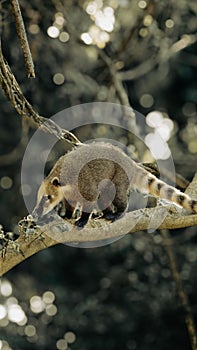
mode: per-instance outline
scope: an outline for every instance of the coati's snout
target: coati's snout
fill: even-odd
[[[56,205],[60,203],[63,199],[63,195],[59,179],[58,177],[54,177],[50,182],[46,180],[45,179],[39,189],[37,197],[37,203],[32,213],[33,218],[37,218],[43,216],[47,214],[56,207]]]

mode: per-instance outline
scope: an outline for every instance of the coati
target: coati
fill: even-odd
[[[42,183],[39,189],[37,199],[37,203],[32,215],[35,219],[48,213],[56,207],[60,210],[62,206],[65,217],[71,215],[75,220],[77,225],[84,225],[92,215],[101,216],[112,219],[121,216],[127,209],[129,193],[131,189],[135,189],[144,194],[150,194],[173,202],[197,214],[197,201],[192,199],[187,195],[181,192],[175,188],[158,179],[131,159],[119,148],[110,144],[102,142],[92,142],[94,143],[82,145],[59,158],[49,174]]]

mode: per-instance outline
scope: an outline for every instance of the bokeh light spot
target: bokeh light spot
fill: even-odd
[[[60,339],[56,342],[56,346],[58,350],[66,350],[68,347],[67,341],[64,339]]]
[[[166,143],[157,132],[156,130],[154,133],[149,133],[145,138],[145,142],[146,144],[149,148],[152,154],[155,159],[162,159],[164,160],[169,158],[170,156],[170,151],[168,146]]]
[[[31,296],[30,303],[30,307],[32,311],[32,312],[37,313],[39,313],[43,311],[45,307],[45,305],[41,298],[42,297],[37,296],[33,296],[32,298]]]
[[[161,126],[157,128],[157,131],[158,133],[164,141],[168,141],[170,136],[170,131],[167,125],[163,124]]]
[[[63,84],[65,79],[63,74],[59,73],[56,73],[53,77],[53,82],[57,85],[59,85]]]
[[[8,307],[8,317],[11,322],[18,323],[24,320],[25,316],[26,318],[25,314],[20,305],[16,304],[13,304]]]
[[[44,303],[48,304],[52,304],[53,303],[55,299],[55,295],[54,293],[50,291],[46,291],[45,293],[44,291],[42,298],[44,302]]]
[[[29,29],[29,31],[30,33],[35,35],[39,33],[40,29],[38,25],[36,24],[30,24]]]
[[[149,113],[148,113],[146,117],[146,121],[147,125],[148,125],[153,128],[159,127],[161,125],[163,118],[163,116],[161,112],[159,111],[153,111]]]
[[[59,40],[64,43],[69,41],[70,37],[69,33],[68,33],[64,31],[62,32],[61,32],[59,36]]]
[[[27,325],[25,328],[25,334],[29,337],[31,337],[35,335],[36,334],[36,330],[35,326],[31,325]]]
[[[7,314],[7,310],[5,306],[1,304],[0,305],[0,320],[4,319],[5,318]]]
[[[26,314],[23,319],[21,321],[17,322],[18,325],[22,327],[22,326],[26,325],[26,324],[28,320],[26,316]]]
[[[55,305],[51,304],[49,305],[47,305],[46,308],[46,314],[49,316],[55,316],[57,313],[57,307]]]
[[[148,31],[146,27],[145,29],[144,27],[139,30],[139,35],[144,38],[148,35]]]
[[[153,21],[153,17],[150,15],[146,15],[143,22],[144,26],[146,26],[147,27],[151,25]]]
[[[68,343],[74,343],[76,340],[76,336],[73,332],[69,331],[65,333],[64,336],[64,337]]]
[[[89,33],[82,33],[81,36],[82,41],[86,44],[88,45],[92,44],[92,40],[93,41]]]
[[[154,104],[154,100],[152,95],[148,94],[143,94],[140,98],[140,104],[145,108],[149,108]]]
[[[138,2],[138,4],[139,8],[144,9],[145,9],[147,5],[146,1],[142,0]]]
[[[4,280],[0,281],[0,291],[3,296],[7,297],[11,295],[12,293],[12,287],[11,283],[7,280]]]
[[[90,15],[95,15],[98,8],[98,6],[96,2],[95,1],[91,1],[91,3],[90,1],[86,8],[86,12]]]
[[[171,19],[167,19],[165,23],[166,27],[171,29],[172,28],[174,27],[174,21]]]
[[[7,176],[3,176],[0,181],[0,186],[4,189],[10,189],[12,186],[13,182],[11,178]]]
[[[114,12],[112,8],[108,7],[106,7],[102,13],[102,11],[98,11],[95,15],[95,22],[97,26],[104,30],[108,32],[112,32],[114,28],[115,19],[114,16]]]
[[[18,304],[18,300],[14,297],[9,297],[6,301],[6,305],[7,305],[10,306],[8,305]]]
[[[54,26],[50,26],[47,30],[47,33],[49,37],[53,38],[57,38],[59,36],[59,32],[60,33],[58,28]]]
[[[63,16],[62,15],[58,15],[57,17],[56,15],[55,22],[56,23],[58,23],[56,24],[62,27],[64,23],[65,20]]]

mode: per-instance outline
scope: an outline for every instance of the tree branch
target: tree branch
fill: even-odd
[[[16,242],[24,254],[24,258],[20,253],[8,250],[4,259],[0,257],[0,275],[2,275],[21,262],[30,256],[42,250],[59,243],[82,242],[94,242],[99,240],[103,240],[114,237],[119,237],[128,233],[132,233],[148,229],[173,229],[197,225],[197,215],[184,215],[182,209],[180,213],[168,213],[169,207],[158,206],[156,208],[139,210],[127,213],[120,219],[112,223],[107,223],[103,218],[96,221],[89,222],[84,228],[80,230],[75,227],[68,221],[63,220],[59,217],[50,223],[40,227],[40,229],[42,236],[37,233],[34,235],[29,234],[31,242],[26,242],[22,233]],[[38,238],[44,236],[44,241]],[[163,217],[163,222],[161,223]]]
[[[27,235],[21,234],[18,240],[14,241],[20,248],[24,255],[17,252],[7,250],[4,260],[2,255],[0,258],[0,277],[2,275],[27,258],[36,253],[51,246],[53,246],[59,243],[82,242],[94,242],[99,240],[103,240],[114,237],[119,237],[128,233],[132,234],[136,232],[148,229],[175,229],[197,225],[197,214],[188,215],[186,211],[182,209],[176,212],[174,205],[169,206],[158,206],[155,208],[139,210],[127,213],[121,218],[112,223],[108,223],[103,219],[89,221],[87,225],[82,229],[80,230],[72,225],[70,221],[63,220],[56,214],[53,221],[39,228],[40,232],[35,231],[35,234],[30,234],[28,238],[28,242],[26,241]],[[197,198],[197,172],[187,190],[187,193],[193,197],[194,199]],[[44,240],[40,240],[43,236]]]
[[[106,55],[104,51],[100,50],[99,49],[99,54],[101,58],[106,65],[108,69],[118,98],[122,108],[123,113],[123,117],[124,115],[126,121],[129,125],[135,135],[138,135],[139,133],[138,127],[136,121],[136,114],[134,110],[130,104],[128,96],[124,88],[122,81],[119,77],[117,70],[114,63],[112,62],[111,58]]]
[[[0,44],[0,85],[16,111],[21,117],[25,116],[29,118],[34,121],[37,125],[39,127],[44,131],[46,131],[56,136],[60,140],[66,141],[70,143],[74,146],[80,145],[81,143],[74,134],[66,130],[61,128],[54,122],[50,119],[45,118],[41,116],[35,111],[31,105],[24,96],[16,79],[4,57],[2,52],[1,43]]]
[[[32,77],[35,78],[35,74],[33,60],[31,54],[31,53],[28,42],[24,24],[21,12],[20,7],[18,0],[10,0],[11,2],[11,9],[13,13],[15,20],[17,33],[20,41],[23,52],[24,57],[25,61],[25,65],[28,73],[28,77]]]
[[[152,57],[141,63],[135,67],[126,71],[118,72],[118,77],[119,79],[125,81],[130,80],[135,80],[143,76],[153,70],[157,65],[167,61],[181,51],[190,46],[194,44],[197,40],[197,35],[195,34],[186,35],[188,34],[184,35],[183,35],[181,39],[176,42],[167,50],[165,49],[166,50],[165,55],[162,51],[162,46],[161,48],[157,55],[153,55]]]

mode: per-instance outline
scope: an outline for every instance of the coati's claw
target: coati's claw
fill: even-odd
[[[94,210],[90,213],[89,218],[89,220],[93,220],[91,219],[96,220],[100,218],[104,216],[102,215],[104,215],[102,211],[96,209],[92,209]]]
[[[66,216],[66,207],[64,199],[63,201],[62,201],[59,203],[58,204],[56,207],[56,210],[59,216],[63,218]]]
[[[72,220],[73,218],[76,222],[77,221],[81,218],[83,209],[82,205],[78,202],[77,203],[76,208],[75,206],[72,216]]]

